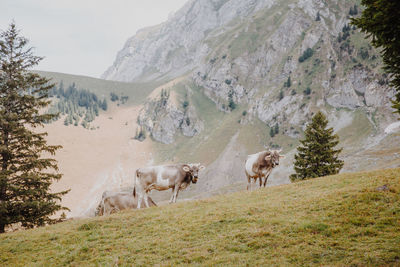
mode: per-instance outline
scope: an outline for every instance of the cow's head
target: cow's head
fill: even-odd
[[[266,161],[270,161],[272,163],[272,167],[278,166],[279,164],[279,160],[280,158],[284,158],[284,156],[279,154],[282,150],[281,149],[279,150],[269,150],[270,153],[265,158]]]
[[[196,164],[187,164],[183,166],[183,170],[190,176],[191,180],[193,183],[197,183],[198,177],[198,175],[199,171],[204,169],[206,167],[198,163]]]

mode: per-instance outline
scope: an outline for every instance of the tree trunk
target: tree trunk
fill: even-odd
[[[5,224],[0,224],[0,233],[4,233],[5,231]]]

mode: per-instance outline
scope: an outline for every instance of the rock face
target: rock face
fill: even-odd
[[[191,73],[190,78],[194,84],[202,88],[204,94],[214,102],[219,110],[230,112],[234,106],[243,104],[247,106],[250,115],[258,118],[269,126],[276,124],[302,128],[317,108],[332,112],[332,108],[352,111],[363,108],[369,115],[378,109],[389,119],[379,126],[381,130],[393,119],[390,100],[394,94],[394,90],[387,85],[387,78],[380,74],[380,60],[375,51],[357,30],[346,26],[349,22],[348,11],[357,1],[285,0],[191,0],[167,21],[157,26],[144,29],[128,40],[111,67],[104,73],[103,78],[122,81],[138,81],[174,78],[186,73]],[[200,126],[185,125],[182,111],[170,109],[167,116],[155,126],[151,126],[150,118],[146,125],[154,130],[153,137],[164,142],[172,142],[173,129],[182,128],[182,133],[189,136],[200,129]],[[300,60],[307,49],[312,49],[313,53],[311,57]],[[292,82],[286,86],[289,76]],[[189,114],[195,116],[193,110],[189,110]],[[286,131],[293,136],[293,131]],[[316,20],[318,13],[320,20]]]
[[[209,51],[209,47],[204,41],[207,37],[211,36],[210,32],[226,25],[233,20],[239,19],[250,15],[262,8],[271,6],[274,0],[191,0],[181,9],[165,23],[138,31],[136,35],[129,39],[122,50],[118,54],[114,63],[101,77],[106,79],[130,82],[139,79],[148,80],[165,77],[175,77],[195,67],[199,61],[205,57]]]
[[[169,97],[169,93],[163,91],[160,98],[150,100],[146,102],[144,108],[142,109],[138,118],[138,124],[145,127],[146,131],[148,131],[154,140],[167,144],[173,143],[175,139],[175,136],[179,130],[184,136],[193,137],[202,131],[204,126],[202,121],[198,118],[194,108],[189,105],[181,110],[171,103]]]

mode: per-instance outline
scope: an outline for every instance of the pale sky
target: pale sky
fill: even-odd
[[[46,57],[35,69],[98,77],[112,64],[118,51],[121,50],[126,40],[133,35],[141,28],[158,24],[167,20],[168,16],[182,7],[187,0],[0,0],[0,30],[6,30],[13,19],[23,35],[30,40],[30,45],[35,47],[35,55]]]

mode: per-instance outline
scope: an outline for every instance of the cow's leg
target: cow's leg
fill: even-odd
[[[141,207],[142,200],[143,196],[141,192],[139,193],[138,194],[138,200],[137,209],[140,209]]]
[[[248,176],[246,172],[247,179],[248,181],[247,190],[249,190],[250,189],[251,191],[251,177],[250,179],[249,174]]]
[[[181,185],[175,185],[174,189],[173,198],[173,203],[176,203],[177,198],[180,186]]]
[[[262,186],[262,180],[263,176],[259,176],[258,180],[259,178],[259,185],[261,189]]]
[[[265,187],[266,187],[267,181],[269,177],[270,173],[271,175],[272,170],[270,170],[270,172],[269,170],[265,176],[265,179],[263,185]]]
[[[172,203],[174,198],[174,193],[175,187],[176,186],[172,187],[172,192],[171,197],[169,203]]]
[[[147,208],[149,207],[148,200],[148,194],[149,193],[145,192],[144,197],[144,201]]]

